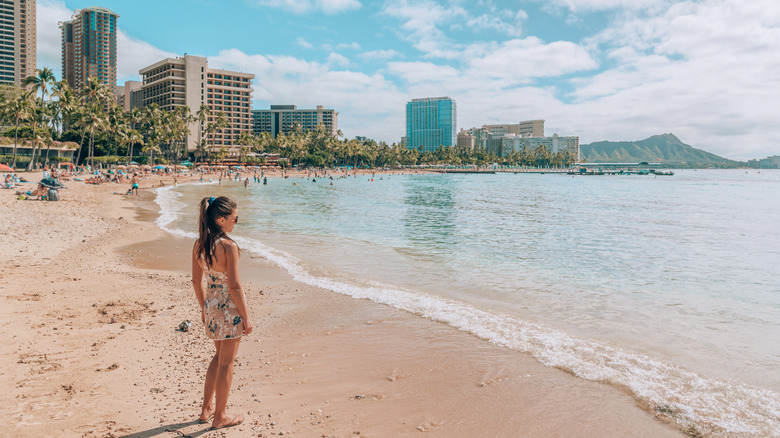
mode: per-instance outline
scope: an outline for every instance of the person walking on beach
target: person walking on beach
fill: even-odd
[[[130,182],[131,182],[131,195],[138,195],[139,184],[138,183],[137,175],[138,174],[134,173],[132,178]]]
[[[206,423],[213,417],[211,425],[214,430],[243,423],[243,415],[230,415],[225,412],[233,375],[233,367],[241,337],[252,333],[253,327],[248,311],[245,295],[239,280],[238,263],[239,247],[228,235],[238,223],[237,204],[228,197],[206,197],[200,203],[199,236],[192,250],[192,280],[195,294],[200,306],[207,337],[214,341],[216,351],[207,369],[204,386],[204,397],[199,422]],[[205,274],[207,288],[202,288]]]

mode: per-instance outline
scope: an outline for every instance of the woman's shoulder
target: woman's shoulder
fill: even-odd
[[[231,239],[230,238],[226,238],[222,237],[224,238],[220,238],[217,242],[218,245],[222,245],[227,249],[229,249],[238,248],[237,244]]]

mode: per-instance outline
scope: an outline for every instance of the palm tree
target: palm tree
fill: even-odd
[[[160,110],[158,104],[151,104],[143,109],[144,116],[143,119],[143,124],[146,128],[146,141],[144,146],[142,149],[142,153],[149,153],[150,157],[150,164],[154,164],[154,152],[161,152],[160,146],[159,146],[164,135],[164,129],[163,125],[165,116],[164,111]]]
[[[253,151],[260,153],[265,152],[271,145],[274,139],[269,132],[263,132],[258,135],[254,136],[255,140],[253,147]]]
[[[154,153],[157,152],[158,154],[162,152],[158,144],[154,142],[147,142],[142,148],[142,153],[147,154],[149,155],[150,159],[150,165],[154,165]]]
[[[124,133],[125,137],[125,141],[127,141],[129,145],[129,157],[128,165],[132,160],[133,147],[135,143],[136,144],[144,145],[144,139],[140,132],[134,129],[130,129]]]
[[[239,163],[243,162],[243,158],[251,151],[254,146],[256,142],[256,138],[251,132],[247,131],[242,131],[238,137],[238,141],[240,148]]]
[[[91,77],[80,91],[82,100],[86,104],[97,105],[105,108],[110,102],[114,101],[111,91],[98,77]]]
[[[222,161],[227,157],[228,153],[227,146],[223,145],[222,145],[220,149],[216,154],[217,159],[218,161]]]
[[[108,127],[108,120],[106,110],[110,103],[114,101],[111,91],[99,78],[91,77],[80,91],[81,102],[83,106],[82,121],[82,126],[89,130],[90,134],[88,153],[90,160],[90,165],[94,166],[94,133]]]
[[[56,79],[51,69],[45,67],[42,69],[36,69],[36,75],[25,78],[22,83],[24,87],[31,87],[36,92],[41,90],[41,100],[43,100],[49,95],[48,86],[56,83]]]
[[[90,137],[88,152],[88,157],[90,160],[90,166],[94,168],[94,135],[95,131],[104,129],[108,124],[108,120],[104,112],[98,106],[94,106],[87,109],[84,120],[85,126],[89,129]]]
[[[88,110],[87,107],[79,106],[74,109],[70,116],[72,125],[79,128],[81,131],[81,139],[79,143],[79,147],[74,164],[78,165],[83,147],[84,140],[87,132],[86,127],[86,122]]]
[[[204,139],[197,142],[195,151],[196,157],[196,164],[199,158],[201,159],[208,154],[208,146],[207,141]]]
[[[143,110],[139,107],[134,107],[130,112],[128,117],[131,125],[131,130],[132,130],[140,135],[139,131],[137,130],[138,126],[142,124],[144,120],[145,115]],[[128,165],[131,164],[133,157],[133,145],[139,142],[131,140],[130,144]],[[142,141],[139,143],[144,143]]]
[[[17,98],[7,102],[6,109],[6,114],[14,120],[15,133],[14,142],[12,167],[16,167],[18,136],[18,129],[20,124],[28,120],[32,114],[32,104],[26,95],[22,95],[17,97]]]
[[[38,138],[38,129],[45,130],[46,134],[43,134],[51,136],[51,132],[46,128],[48,120],[49,114],[48,108],[45,106],[32,106],[31,111],[31,117],[28,119],[32,129],[32,138]],[[39,141],[37,142],[32,142],[32,151],[30,161],[26,169],[27,171],[31,171],[33,166],[36,161],[36,156],[39,155],[39,146],[49,142]]]
[[[109,144],[109,155],[115,155],[118,151],[118,137],[123,130],[127,127],[127,122],[125,112],[122,108],[117,105],[113,105],[108,110],[106,114],[108,123],[107,126],[107,135],[114,141]]]
[[[211,113],[209,107],[205,104],[201,104],[200,108],[197,110],[196,115],[198,123],[198,140],[199,144],[203,139],[202,137],[203,135],[203,125],[208,119]]]
[[[65,80],[60,80],[62,81],[55,82],[52,91],[52,97],[56,98],[55,109],[53,113],[55,127],[60,127],[56,130],[59,138],[62,134],[67,116],[69,113],[75,106],[75,102],[76,98],[73,91]]]
[[[214,121],[207,126],[207,131],[210,131],[212,135],[212,146],[211,148],[213,153],[215,147],[216,137],[216,133],[221,131],[225,128],[229,127],[230,125],[229,119],[227,117],[224,112],[219,112],[214,119]],[[224,139],[223,144],[224,146]]]
[[[189,128],[190,124],[198,120],[191,114],[188,106],[179,106],[174,111],[174,122],[173,126],[174,130],[174,138],[180,140],[183,146],[183,152],[186,157],[188,148],[187,139],[191,133]],[[176,151],[177,161],[180,160],[179,150],[177,147]]]
[[[36,69],[36,75],[27,77],[22,82],[23,87],[29,87],[33,93],[41,92],[40,109],[37,113],[43,118],[45,102],[45,97],[49,95],[48,86],[55,83],[56,80],[52,72],[49,68],[45,67],[42,69]],[[31,159],[27,167],[27,171],[31,171],[34,165],[37,148],[34,145],[32,152]],[[33,125],[33,138],[36,138],[37,120]]]
[[[39,130],[31,140],[34,146],[38,148],[42,147],[44,145],[50,145],[53,141],[50,134],[43,130]]]

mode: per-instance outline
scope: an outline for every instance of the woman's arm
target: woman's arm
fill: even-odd
[[[222,245],[225,251],[226,259],[226,270],[228,281],[228,287],[231,298],[236,305],[238,311],[244,323],[244,334],[251,333],[253,326],[249,315],[244,292],[240,282],[238,265],[239,255],[238,247],[234,242],[227,240],[223,240]]]
[[[203,280],[203,271],[201,266],[199,262],[198,263],[199,255],[197,252],[196,247],[193,247],[192,254],[192,282],[196,297],[199,303],[200,308],[202,309],[204,304],[205,296],[203,289],[202,278]]]

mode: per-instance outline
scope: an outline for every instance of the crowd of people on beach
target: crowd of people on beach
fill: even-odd
[[[113,166],[107,169],[100,169],[87,166],[75,166],[71,164],[62,168],[55,166],[42,166],[43,178],[53,178],[59,181],[77,182],[91,185],[114,184],[129,184],[127,190],[117,190],[113,194],[134,196],[138,196],[142,184],[150,188],[172,185],[176,186],[181,180],[185,182],[216,182],[219,186],[224,182],[242,183],[246,190],[251,183],[268,185],[268,177],[306,179],[313,182],[324,179],[332,186],[336,180],[366,176],[371,183],[375,180],[376,173],[387,174],[404,174],[408,172],[385,169],[325,168],[269,168],[234,166],[203,166],[192,168],[175,168],[171,166],[160,166],[153,168],[146,166]],[[3,179],[2,189],[18,189],[15,193],[18,199],[46,199],[49,188],[39,185],[35,190],[22,190],[19,184],[30,183],[16,173],[8,172]],[[293,182],[292,186],[298,186],[298,182]]]

